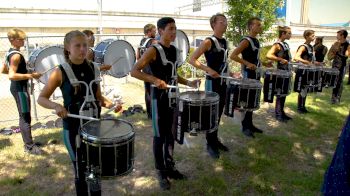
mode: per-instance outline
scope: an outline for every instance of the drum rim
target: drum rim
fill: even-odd
[[[51,46],[46,46],[42,48],[38,48],[33,50],[29,56],[27,65],[31,68],[35,68],[36,61],[40,53],[45,50],[49,48],[57,47],[58,48],[62,48],[60,49],[64,50],[64,47],[60,45],[49,45]],[[35,56],[34,54],[37,50],[38,52]],[[33,56],[33,61],[31,61],[31,60]],[[64,52],[63,53],[64,55]],[[31,66],[32,65],[34,66]]]
[[[80,135],[83,137],[81,138],[93,144],[109,144],[120,143],[125,141],[129,141],[133,139],[135,137],[135,133],[133,125],[129,122],[125,120],[121,119],[116,119],[112,118],[114,119],[101,119],[104,120],[111,120],[124,122],[129,125],[130,125],[131,129],[131,132],[127,134],[120,137],[108,138],[98,138],[98,136],[95,136],[88,133],[84,131],[84,126],[88,124],[88,123],[92,123],[95,121],[89,121],[83,125],[80,131]]]
[[[112,73],[113,66],[110,70],[107,71],[108,75],[118,78],[122,78],[128,75],[129,75],[130,72],[132,68],[136,61],[136,53],[133,47],[128,41],[124,40],[115,40],[111,42],[109,43],[111,44],[109,44],[104,52],[104,54],[106,50],[107,52],[107,50],[112,44],[112,43],[120,41],[125,43],[130,47],[132,55],[130,56],[133,58],[131,64],[132,64],[131,68],[128,72],[123,74],[124,75],[119,75]],[[105,60],[105,56],[103,56],[103,63]]]
[[[218,94],[218,93],[210,91],[187,91],[185,92],[181,92],[179,95],[179,100],[185,102],[192,102],[190,101],[197,102],[210,103],[219,102],[220,98]],[[204,93],[212,94],[213,96],[209,98],[210,97],[206,97],[206,99],[201,99],[191,100],[191,101],[183,98],[181,97],[185,95],[186,94],[188,94],[199,93],[197,92]]]

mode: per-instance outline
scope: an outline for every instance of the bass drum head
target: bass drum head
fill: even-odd
[[[116,119],[103,119],[105,120],[95,121],[90,121],[83,125],[81,133],[83,137],[83,139],[88,141],[89,142],[97,144],[111,144],[126,141],[133,136],[134,136],[134,130],[132,125],[128,122],[122,120]]]
[[[50,75],[54,69],[51,69],[58,65],[65,63],[66,61],[64,57],[64,52],[63,47],[59,46],[50,46],[42,49],[37,49],[33,51],[29,58],[29,65],[30,67],[34,67],[34,71],[40,73],[46,72],[39,78],[39,81],[45,84],[47,83],[50,76]],[[46,71],[49,70],[51,71]]]
[[[103,59],[104,59],[103,63],[109,65],[113,66],[112,67],[108,72],[108,74],[112,76],[117,78],[121,78],[127,76],[133,67],[136,60],[136,57],[134,49],[130,43],[124,40],[115,40],[109,44],[105,52]]]
[[[186,34],[181,30],[177,30],[176,33],[176,39],[171,44],[175,46],[175,47],[180,50],[178,51],[179,53],[178,58],[177,56],[178,65],[181,65],[185,63],[190,50],[190,46],[188,38]]]

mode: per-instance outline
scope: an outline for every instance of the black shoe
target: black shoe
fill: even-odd
[[[287,122],[287,120],[286,119],[281,116],[283,115],[276,115],[275,118],[277,121],[282,122]]]
[[[254,134],[253,133],[249,128],[243,127],[242,129],[242,133],[248,137],[255,138]]]
[[[167,176],[166,171],[157,171],[157,176],[159,183],[161,189],[164,190],[169,190],[170,188],[170,183],[168,179],[167,180]]]
[[[298,113],[303,114],[305,114],[309,112],[304,108],[299,108],[297,109]]]
[[[217,148],[220,150],[227,152],[229,151],[229,148],[222,143],[218,140],[216,146],[217,144]]]
[[[207,150],[209,154],[212,158],[217,159],[220,157],[220,153],[217,147],[217,146],[207,144]]]
[[[183,174],[179,172],[176,168],[170,168],[172,169],[168,169],[167,174],[167,176],[171,179],[180,180],[184,180],[188,178]]]
[[[250,127],[250,130],[254,133],[263,133],[263,131],[262,130],[258,128],[253,125]]]
[[[288,121],[288,120],[292,120],[292,118],[288,116],[284,113],[282,114],[282,118],[283,118]]]

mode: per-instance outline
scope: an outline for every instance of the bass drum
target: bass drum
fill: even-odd
[[[53,68],[58,65],[65,63],[66,61],[64,57],[64,50],[62,46],[47,46],[49,47],[35,49],[31,54],[28,61],[28,65],[29,67],[34,69],[34,71],[40,73],[45,73],[38,80],[44,84],[46,84],[47,83],[50,75],[54,69]]]
[[[175,46],[178,50],[178,55],[177,59],[178,65],[181,65],[185,63],[190,50],[190,46],[188,38],[186,34],[181,30],[177,30],[176,33],[176,39],[171,44]]]
[[[111,65],[112,67],[107,73],[112,76],[117,78],[121,78],[127,76],[131,70],[136,60],[135,50],[130,43],[124,40],[113,40],[109,39],[101,42],[95,47],[94,52],[94,59],[96,63]]]

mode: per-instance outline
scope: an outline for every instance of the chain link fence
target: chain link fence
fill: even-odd
[[[5,128],[17,128],[18,124],[19,116],[17,109],[16,103],[10,92],[10,80],[8,79],[8,75],[0,74],[0,129]],[[115,78],[105,75],[104,80],[105,85],[102,89],[109,98],[113,98],[117,94],[121,94],[126,105],[139,104],[143,104],[143,99],[139,99],[135,100],[136,97],[143,97],[143,95],[137,96],[133,93],[119,92],[125,89],[125,91],[130,91],[130,88],[125,88],[125,84],[138,85],[142,90],[143,83],[140,81],[128,76],[124,78]],[[52,121],[56,122],[57,116],[51,113],[51,111],[41,107],[36,102],[40,92],[44,85],[38,81],[34,80],[33,82],[34,86],[34,90],[31,96],[32,124],[38,124],[44,128],[49,120],[51,123]],[[47,46],[58,45],[63,45],[64,36],[28,36],[25,45],[21,50],[21,52],[25,57],[28,61],[33,51],[39,50]],[[101,35],[95,34],[96,40],[96,45],[101,41],[108,39],[113,39],[124,40],[130,43],[136,51],[140,41],[142,39],[142,35],[131,34],[109,35]],[[11,46],[7,37],[0,37],[0,63],[4,62],[5,55]],[[196,39],[203,39],[209,35],[187,35],[191,46],[196,46]],[[57,88],[51,98],[56,102],[63,103],[60,90]],[[195,70],[190,68],[192,66],[184,65],[190,71],[194,73]],[[192,74],[193,76],[197,74]]]

